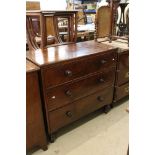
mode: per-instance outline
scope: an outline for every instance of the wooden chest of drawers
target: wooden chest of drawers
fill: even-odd
[[[120,49],[117,54],[117,61],[118,59],[117,66],[116,79],[115,83],[115,87],[114,102],[115,102],[129,95],[129,50],[126,50]]]
[[[125,43],[118,42],[116,41],[111,42],[113,43],[105,42],[104,43],[104,44],[113,45],[111,46],[117,47],[119,48],[117,52],[117,63],[116,76],[115,85],[114,102],[115,102],[129,95],[129,49],[127,44]]]
[[[38,74],[39,68],[35,65],[29,61],[26,61],[26,147],[27,151],[29,151],[35,147],[39,147],[46,151],[47,147],[47,142],[44,125],[43,118],[41,103],[40,98],[40,90],[38,80]]]
[[[45,108],[46,112],[46,116],[48,128],[48,134],[51,135],[59,129],[68,124],[78,119],[87,114],[112,103],[113,97],[114,85],[117,59],[117,48],[108,45],[104,45],[97,43],[94,41],[88,41],[79,43],[60,46],[47,48],[47,49],[35,51],[29,51],[27,54],[27,58],[33,62],[41,68],[40,76],[42,84],[42,90],[44,101]]]

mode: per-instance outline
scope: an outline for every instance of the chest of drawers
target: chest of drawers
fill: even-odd
[[[27,151],[29,151],[35,147],[39,147],[46,151],[47,147],[47,141],[45,131],[45,126],[44,126],[42,110],[40,96],[40,90],[38,80],[38,74],[39,68],[35,65],[29,61],[26,61],[26,147]]]
[[[115,102],[129,95],[129,49],[127,43],[123,43],[116,41],[112,41],[112,43],[106,42],[102,42],[105,44],[111,45],[115,47],[118,47],[117,56],[117,66],[116,73],[115,86],[114,101],[112,102]]]
[[[115,87],[114,102],[115,102],[129,95],[129,50],[126,50],[120,49],[117,54],[118,59],[117,64],[116,78]]]
[[[88,41],[79,43],[60,46],[47,48],[47,49],[35,51],[29,51],[26,57],[40,67],[40,76],[42,87],[42,92],[43,96],[47,122],[48,130],[48,134],[51,135],[61,128],[90,113],[100,108],[111,104],[113,100],[113,96],[114,86],[117,58],[117,48],[108,45],[104,45],[97,43],[94,41]]]

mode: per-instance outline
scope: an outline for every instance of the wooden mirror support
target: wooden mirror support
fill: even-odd
[[[112,14],[110,6],[102,6],[97,10],[96,19],[96,33],[95,38],[97,41],[97,38],[102,38],[107,37],[111,38],[112,33],[111,29],[112,31],[111,26],[112,26],[111,23],[112,25],[111,18],[111,12]]]
[[[129,43],[129,15],[128,17],[129,10],[125,11],[127,12],[126,15],[127,16],[126,18],[124,14],[125,8],[128,4],[129,3],[122,3],[121,0],[107,0],[108,4],[107,6],[102,6],[97,10],[95,26],[96,31],[95,36],[95,41],[98,41],[98,39],[103,38],[107,41],[108,38],[109,42],[113,41],[112,40],[120,39],[127,40]],[[118,6],[120,10],[121,8],[121,13],[119,19],[120,17],[119,24],[118,21]]]

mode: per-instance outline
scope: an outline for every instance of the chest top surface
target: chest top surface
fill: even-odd
[[[75,59],[83,57],[90,55],[96,55],[101,52],[103,53],[109,51],[116,49],[118,48],[109,45],[103,44],[98,43],[94,41],[85,41],[87,42],[82,42],[78,43],[65,45],[53,47],[50,47],[46,49],[42,50],[41,49],[34,51],[27,51],[27,59],[31,60],[33,62],[39,66],[50,65],[48,64],[53,64],[64,61]]]
[[[26,60],[26,71],[27,73],[37,71],[39,70],[39,67],[34,64],[28,60]]]

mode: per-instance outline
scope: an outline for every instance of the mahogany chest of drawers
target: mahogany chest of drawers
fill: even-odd
[[[40,74],[42,91],[44,102],[45,109],[48,129],[48,134],[51,135],[51,142],[53,135],[57,130],[74,121],[100,108],[111,104],[113,100],[114,85],[117,59],[117,48],[107,45],[103,45],[94,41],[87,41],[79,43],[47,48],[48,49],[27,52],[27,59],[28,59],[40,67]]]
[[[47,142],[44,125],[43,118],[41,103],[40,96],[40,90],[38,80],[38,75],[39,67],[38,67],[29,61],[27,59],[26,64],[26,150],[29,151],[35,147],[39,147],[46,151],[47,147]]]
[[[115,87],[114,102],[115,102],[129,95],[129,50],[127,50],[119,49],[117,55],[118,58],[116,59],[118,60],[117,63],[116,79],[115,83]]]
[[[106,42],[102,42],[105,44],[111,45],[118,48],[117,55],[117,65],[116,74],[115,87],[114,98],[114,102],[115,102],[129,95],[129,51],[128,44],[126,43],[116,41],[112,41],[112,43]]]

